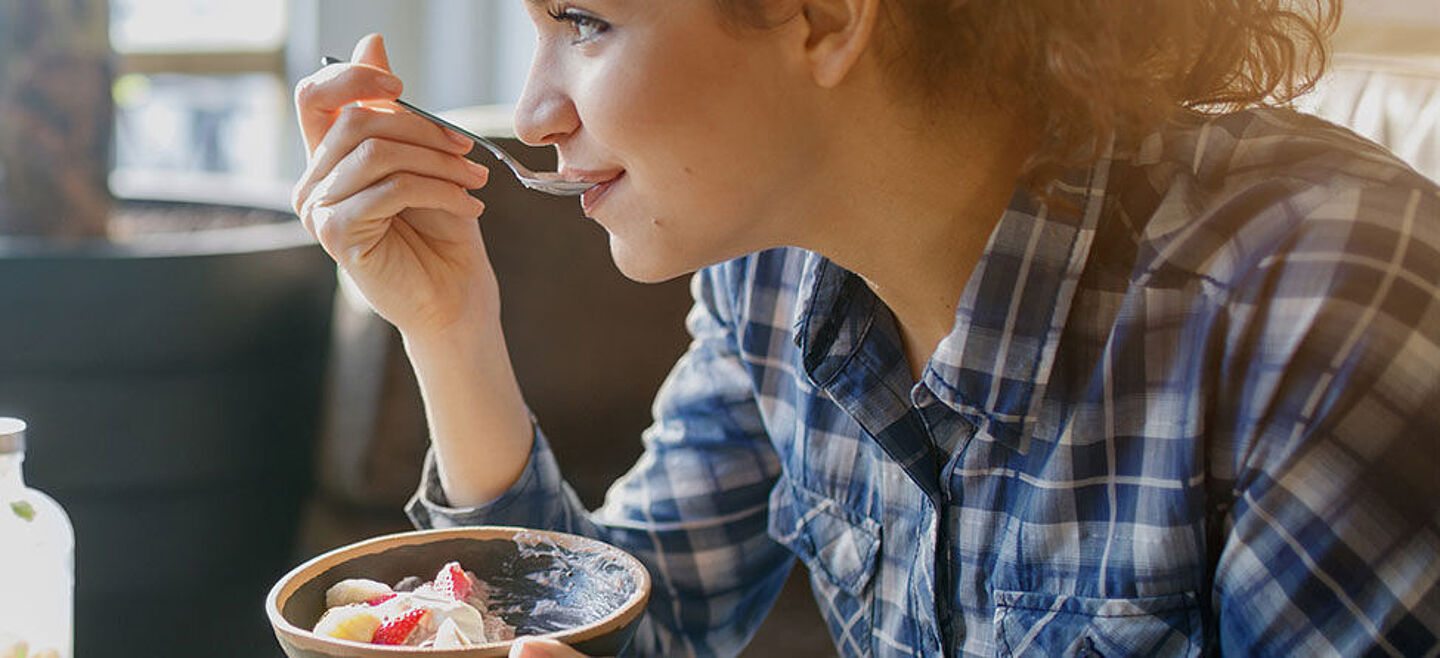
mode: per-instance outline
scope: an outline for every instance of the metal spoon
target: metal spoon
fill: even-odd
[[[578,196],[595,184],[590,182],[566,180],[557,172],[535,172],[519,162],[494,143],[486,139],[401,99],[393,101],[407,110],[443,127],[461,134],[489,151],[497,158],[510,168],[520,182],[527,188],[555,196]],[[324,66],[343,62],[337,58],[326,56],[321,58]]]

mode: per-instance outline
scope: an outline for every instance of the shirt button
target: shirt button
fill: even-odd
[[[910,397],[913,406],[918,409],[923,409],[924,406],[935,399],[934,395],[926,385],[922,383],[917,383],[910,391]]]
[[[1096,650],[1092,638],[1087,636],[1082,639],[1074,654],[1074,658],[1104,658],[1103,654]]]

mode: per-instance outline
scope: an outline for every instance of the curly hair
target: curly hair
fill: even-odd
[[[1045,139],[1025,166],[1027,179],[1034,185],[1058,169],[1090,162],[1113,136],[1124,142],[1155,130],[1181,108],[1208,113],[1228,112],[1255,104],[1285,104],[1314,86],[1328,58],[1327,39],[1338,23],[1342,0],[882,0],[881,24],[876,29],[876,47],[898,89],[918,91],[927,102],[945,103],[960,95],[1006,105],[1023,104],[1043,123]],[[725,15],[740,24],[761,25],[768,0],[718,0]]]

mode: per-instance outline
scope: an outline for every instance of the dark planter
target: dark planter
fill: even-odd
[[[301,505],[309,492],[335,281],[333,264],[294,221],[154,237],[128,244],[96,242],[69,245],[0,239],[0,415],[20,416],[30,423],[31,445],[26,465],[27,481],[57,498],[72,516],[77,538],[76,655],[100,657],[189,655],[184,647],[207,647],[207,656],[270,656],[276,651],[259,603],[270,585],[290,567]]]

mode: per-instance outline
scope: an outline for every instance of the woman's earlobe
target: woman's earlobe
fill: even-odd
[[[801,15],[809,31],[805,45],[815,81],[823,87],[836,87],[851,71],[869,45],[874,31],[881,0],[805,0],[802,4]]]

